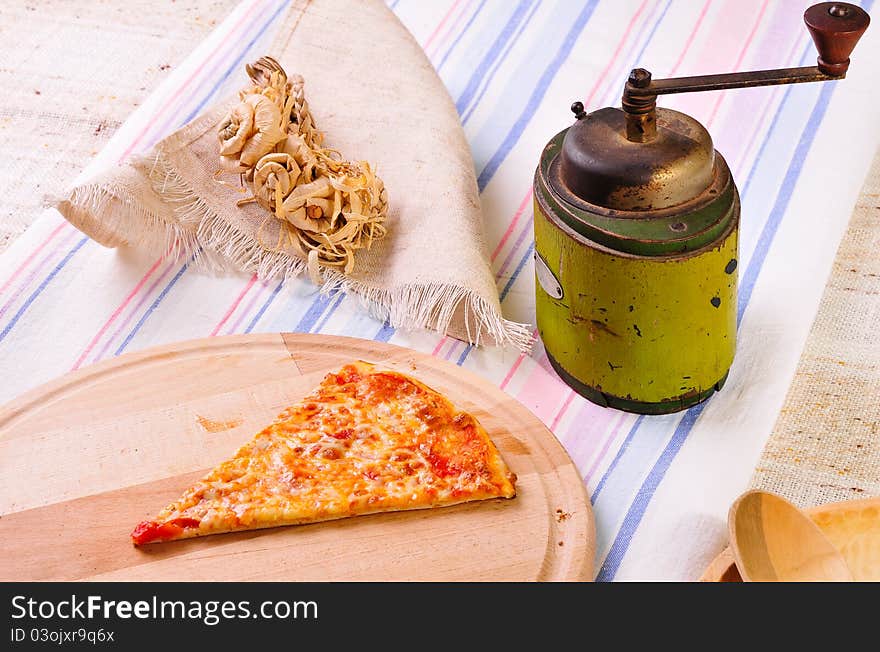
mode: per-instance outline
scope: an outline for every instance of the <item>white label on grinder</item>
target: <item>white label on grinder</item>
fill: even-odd
[[[556,299],[561,299],[563,296],[563,290],[561,285],[550,269],[545,260],[535,251],[534,255],[536,276],[540,286],[547,294]]]

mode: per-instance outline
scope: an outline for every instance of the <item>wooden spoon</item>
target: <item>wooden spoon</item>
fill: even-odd
[[[776,494],[755,490],[743,494],[731,505],[728,521],[731,549],[743,581],[853,581],[853,577],[842,555],[831,543],[813,521],[796,507]]]

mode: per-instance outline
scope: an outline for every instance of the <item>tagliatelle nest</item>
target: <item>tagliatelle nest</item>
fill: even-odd
[[[339,152],[323,147],[323,134],[317,130],[304,95],[304,79],[297,74],[289,78],[279,63],[270,57],[263,57],[245,68],[253,84],[239,92],[240,102],[218,125],[221,172],[238,172],[252,195],[239,201],[239,205],[256,202],[270,213],[257,231],[260,239],[265,225],[272,220],[280,221],[278,241],[268,248],[275,250],[292,248],[307,261],[309,275],[315,283],[322,284],[319,265],[331,266],[349,274],[355,269],[355,251],[369,246],[386,234],[387,194],[383,183],[367,161],[352,162],[345,160]]]

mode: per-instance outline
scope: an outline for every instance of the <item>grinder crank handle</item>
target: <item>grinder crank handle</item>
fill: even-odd
[[[843,2],[825,2],[809,7],[804,14],[804,19],[819,54],[816,66],[672,78],[653,80],[649,71],[638,67],[631,72],[623,93],[622,107],[627,116],[627,138],[634,142],[648,142],[656,137],[655,109],[656,95],[832,80],[844,78],[850,62],[849,56],[870,22],[870,17],[861,7]],[[576,102],[571,108],[579,119],[585,116],[582,104]]]

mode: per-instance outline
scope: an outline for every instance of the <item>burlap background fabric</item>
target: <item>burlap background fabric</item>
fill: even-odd
[[[752,480],[753,486],[780,494],[804,507],[826,503],[880,495],[880,317],[880,202],[880,156],[878,152],[855,208],[846,234],[841,244],[816,318],[784,405]]]
[[[104,0],[88,2],[5,0],[0,5],[0,30],[6,37],[0,40],[0,88],[4,89],[0,109],[0,209],[0,252],[40,215],[52,196],[57,196],[109,140],[123,122],[240,0],[190,0],[174,3],[157,3],[151,0]]]
[[[289,72],[304,75],[306,95],[319,128],[327,134],[326,144],[354,160],[369,160],[383,179],[389,194],[389,236],[357,254],[355,271],[349,276],[325,269],[325,290],[340,288],[358,293],[370,308],[393,327],[434,329],[474,343],[493,341],[527,348],[531,339],[527,327],[504,319],[486,254],[478,192],[469,149],[453,103],[424,53],[390,10],[380,0],[358,3],[356,13],[350,3],[333,0],[297,0],[291,4],[271,52]],[[75,188],[58,206],[63,216],[106,247],[129,245],[191,257],[211,268],[234,267],[266,278],[300,274],[305,263],[289,250],[277,250],[278,226],[259,205],[235,206],[242,195],[237,189],[217,182],[214,176],[219,169],[216,125],[230,107],[230,97],[159,143],[152,151],[126,165],[105,172]],[[242,86],[248,81],[242,69]]]

